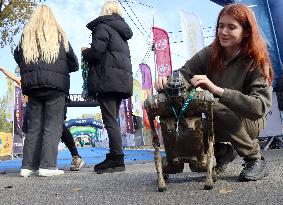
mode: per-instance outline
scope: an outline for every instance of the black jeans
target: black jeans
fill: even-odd
[[[123,154],[122,145],[121,131],[117,121],[117,119],[119,116],[119,109],[121,104],[122,98],[118,95],[113,94],[109,95],[105,94],[100,94],[96,97],[99,103],[102,115],[103,122],[107,131],[108,136],[109,140],[109,146],[110,154],[115,155],[119,155]]]
[[[74,139],[70,131],[65,125],[64,123],[63,126],[63,130],[61,138],[62,142],[66,145],[70,152],[72,156],[72,157],[77,156],[79,156],[75,143]]]
[[[28,107],[30,115],[28,129],[24,143],[22,166],[23,169],[38,170],[37,168],[52,169],[56,168],[57,164],[58,145],[61,137],[63,124],[64,109],[65,99],[65,95],[49,100],[44,100],[34,97],[29,97]]]
[[[62,142],[66,145],[70,152],[72,156],[78,156],[80,157],[78,153],[77,147],[75,146],[75,142],[73,137],[70,131],[65,125],[63,122],[63,129],[61,139]],[[22,129],[23,132],[26,133],[28,132],[29,116],[29,110],[27,106],[24,110],[24,117]],[[66,119],[67,107],[65,103],[64,108],[64,120]]]

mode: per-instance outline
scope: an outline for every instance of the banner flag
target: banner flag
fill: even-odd
[[[152,27],[154,44],[154,50],[156,58],[157,75],[162,77],[167,76],[171,76],[172,70],[172,65],[170,47],[168,33],[164,30],[160,28],[154,27]]]
[[[84,99],[88,98],[88,93],[87,82],[89,67],[88,68],[88,63],[83,59],[82,52],[85,48],[86,47],[82,47],[81,50],[81,65],[82,77],[83,81],[82,90],[83,88],[82,93],[82,95]]]
[[[23,154],[23,135],[22,131],[23,119],[23,114],[22,109],[23,111],[22,104],[22,92],[20,87],[16,86],[15,87],[15,93],[14,116],[14,126],[13,145],[13,154]]]
[[[132,105],[132,111],[133,115],[137,116],[142,117],[142,88],[141,84],[138,80],[134,79],[133,82],[133,90],[132,103],[133,107]]]
[[[133,129],[133,121],[132,106],[131,97],[127,99],[122,99],[122,100],[119,112],[119,119],[117,119],[119,123],[121,131],[121,133],[128,133],[132,134],[134,130]]]
[[[131,97],[127,99],[125,99],[122,101],[124,104],[125,117],[127,132],[128,133],[132,134],[134,130],[133,129],[133,123],[132,108],[132,104]]]
[[[22,92],[20,87],[16,86],[15,87],[15,109],[14,107],[15,111],[15,116],[14,118],[15,122],[20,129],[22,126],[23,121],[22,104]]]
[[[150,67],[146,64],[142,63],[138,65],[140,66],[139,67],[142,74],[142,89],[144,90],[148,89],[152,89],[152,76]]]
[[[14,107],[14,94],[15,90],[14,92],[15,87],[14,85],[14,81],[9,78],[5,78],[7,79],[7,100],[6,115],[6,119],[8,122],[12,122],[13,121]]]
[[[148,96],[149,96],[153,95],[153,91],[152,80],[151,70],[149,66],[147,64],[143,64],[143,63],[139,65],[142,75],[142,101],[143,119],[143,123],[145,126],[145,127],[149,129],[150,127],[148,118],[146,110],[145,111],[144,103]]]
[[[189,59],[196,53],[204,47],[204,43],[203,32],[200,19],[197,15],[191,12],[187,12],[183,10],[180,11],[181,21],[181,25],[183,37],[185,56],[188,60]]]
[[[119,111],[119,120],[118,118],[119,122],[120,128],[122,134],[125,133],[127,133],[127,129],[126,116],[125,110],[126,110],[124,101],[126,100],[124,98],[121,103],[121,105]]]

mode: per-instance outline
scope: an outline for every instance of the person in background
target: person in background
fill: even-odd
[[[266,43],[261,35],[254,15],[252,10],[246,6],[241,4],[231,4],[226,6],[220,11],[217,21],[215,38],[211,45],[198,52],[179,69],[180,73],[194,86],[210,91],[219,100],[214,107],[214,121],[216,141],[215,151],[217,166],[219,170],[224,171],[228,163],[232,161],[235,157],[233,147],[244,160],[244,167],[239,176],[239,181],[254,181],[262,179],[266,174],[266,162],[261,153],[259,143],[257,137],[265,125],[266,115],[271,105],[273,72],[267,48]],[[155,83],[156,90],[162,90],[167,83],[167,78],[161,77]],[[219,143],[229,141],[233,146]],[[225,152],[221,155],[216,154],[220,152]]]
[[[131,59],[130,52],[128,44],[128,40],[132,38],[133,33],[129,26],[121,16],[121,8],[118,2],[109,1],[104,4],[99,17],[87,24],[87,28],[92,31],[92,39],[91,48],[88,48],[82,51],[83,58],[89,65],[87,85],[88,89],[88,95],[97,98],[101,109],[103,122],[107,131],[109,139],[109,152],[106,156],[105,160],[94,167],[95,172],[100,173],[125,171],[124,157],[122,145],[121,131],[117,121],[119,117],[119,109],[122,99],[127,99],[133,94],[133,83]]]
[[[65,123],[67,118],[66,113],[67,115],[67,106],[65,102],[64,111],[64,117],[63,130],[61,138],[62,142],[66,145],[70,152],[72,157],[72,162],[71,164],[70,171],[78,171],[83,167],[84,163],[84,162],[79,154],[73,137],[70,131],[66,126]],[[67,98],[66,99],[67,101]]]
[[[46,5],[42,5],[37,7],[31,16],[22,33],[20,41],[14,52],[14,57],[20,69],[22,93],[28,96],[29,100],[28,104],[29,118],[28,130],[25,139],[23,154],[22,167],[20,176],[27,177],[36,173],[40,176],[52,176],[64,174],[64,171],[57,168],[57,163],[58,145],[62,134],[64,113],[65,98],[69,91],[70,85],[70,77],[69,73],[79,70],[78,60],[69,42],[65,33],[56,20],[50,8]]]
[[[74,139],[70,131],[66,126],[64,122],[63,125],[63,129],[61,137],[61,141],[65,144],[70,152],[72,157],[72,161],[70,169],[72,171],[77,171],[81,169],[84,164],[84,162],[81,158],[81,157],[78,153],[78,151],[74,141]],[[20,87],[21,87],[21,78],[12,73],[6,69],[0,66],[0,71],[4,73],[7,77],[11,79]],[[24,109],[23,107],[24,112],[23,123],[22,131],[26,134],[28,130],[29,112],[26,106]],[[66,120],[67,107],[65,103],[64,110],[64,120]],[[26,103],[28,103],[28,99],[26,95],[25,97]]]

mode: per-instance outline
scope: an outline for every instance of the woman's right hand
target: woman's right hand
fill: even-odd
[[[6,70],[4,68],[0,66],[0,71],[4,72],[2,71]]]
[[[158,77],[157,81],[154,82],[154,88],[158,91],[164,90],[164,89],[167,84],[167,77]]]
[[[81,47],[81,52],[88,48],[89,47]]]

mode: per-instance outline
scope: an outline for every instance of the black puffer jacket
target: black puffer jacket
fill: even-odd
[[[63,44],[60,48],[57,60],[53,63],[48,64],[48,63],[41,61],[37,63],[28,63],[30,64],[25,63],[21,47],[17,47],[14,52],[14,57],[16,61],[20,68],[21,80],[21,85],[23,94],[27,95],[31,94],[30,91],[34,89],[43,88],[52,88],[57,90],[62,91],[68,94],[70,86],[70,77],[69,73],[77,71],[79,68],[78,60],[72,49],[71,45],[69,43],[69,51],[66,53]]]
[[[99,17],[87,24],[87,28],[92,31],[92,41],[91,48],[86,49],[82,52],[84,60],[85,60],[89,63],[88,82],[88,93],[90,96],[94,96],[98,93],[110,93],[122,95],[122,98],[127,98],[131,96],[133,92],[133,83],[131,59],[129,48],[127,41],[132,37],[133,33],[129,26],[121,16],[114,14]]]

